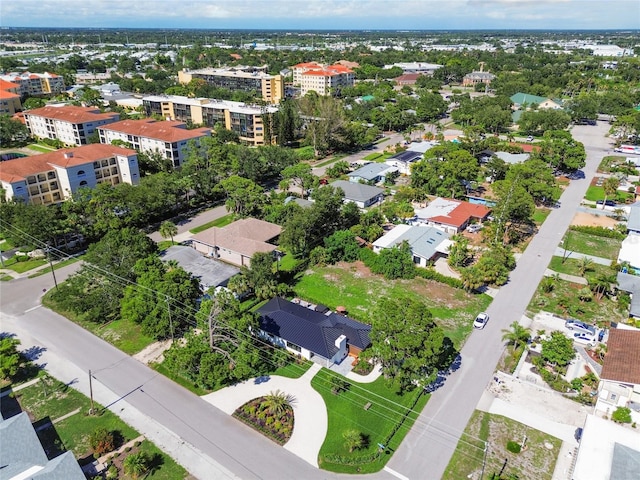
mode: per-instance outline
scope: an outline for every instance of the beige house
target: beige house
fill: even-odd
[[[12,115],[21,110],[22,110],[20,95],[18,93],[20,85],[0,79],[0,114],[7,114]]]
[[[215,258],[237,266],[250,266],[251,257],[257,252],[274,252],[277,246],[272,243],[280,234],[282,229],[279,225],[252,218],[246,218],[232,223],[222,228],[213,227],[197,234],[192,237],[192,246],[199,252],[209,257]]]

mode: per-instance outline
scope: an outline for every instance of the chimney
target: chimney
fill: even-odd
[[[335,341],[335,346],[339,349],[341,350],[345,348],[346,346],[346,336],[344,335],[340,335]]]

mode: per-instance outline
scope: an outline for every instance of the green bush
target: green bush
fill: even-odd
[[[464,285],[462,281],[456,278],[446,276],[438,272],[431,268],[417,268],[416,271],[417,276],[430,280],[433,280],[450,286],[454,288],[464,289]]]
[[[631,423],[632,421],[631,414],[631,410],[627,407],[618,407],[611,416],[612,420],[617,423]]]
[[[508,441],[507,444],[507,450],[513,453],[517,454],[521,452],[521,448],[520,444],[514,441]]]
[[[114,432],[110,431],[103,427],[99,427],[92,432],[89,438],[89,443],[93,451],[96,459],[104,454],[113,451],[115,448],[115,439]]]
[[[592,235],[602,237],[623,240],[626,238],[626,235],[616,230],[612,230],[604,227],[594,226],[575,225],[570,227],[571,230]]]

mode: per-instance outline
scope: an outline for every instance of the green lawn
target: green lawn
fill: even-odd
[[[547,208],[536,208],[535,213],[534,211],[533,219],[537,226],[542,225],[548,216],[551,212],[551,210]]]
[[[293,358],[292,361],[286,365],[282,367],[277,368],[272,374],[275,375],[295,379],[300,378],[313,364],[313,362],[304,359],[298,360]]]
[[[403,298],[411,298],[424,304],[430,309],[437,323],[444,328],[447,334],[458,348],[463,344],[464,340],[472,330],[472,322],[478,312],[485,310],[492,300],[488,295],[476,295],[433,281],[420,278],[409,280],[386,280],[382,276],[369,274],[367,269],[359,262],[342,266],[314,267],[312,271],[306,274],[294,288],[296,295],[309,301],[326,305],[333,310],[338,305],[346,307],[349,316],[370,324],[377,299],[382,297]]]
[[[33,144],[26,146],[31,150],[33,150],[37,152],[44,153],[49,153],[47,152],[55,151],[56,149],[52,147],[46,146],[39,144]]]
[[[72,451],[77,459],[84,458],[92,452],[89,442],[89,437],[93,431],[101,427],[118,433],[122,444],[140,436],[138,432],[125,423],[113,413],[96,403],[94,407],[97,413],[89,416],[90,400],[79,392],[48,376],[48,383],[39,382],[16,392],[16,397],[23,411],[27,412],[38,422],[48,419],[54,420],[79,409],[80,411],[57,423],[51,428],[46,428],[38,433],[43,442],[61,440],[61,451]],[[153,444],[145,440],[141,445],[141,449],[153,456],[159,454],[158,468],[152,474],[144,478],[151,478],[165,480],[182,479],[186,477],[187,472],[171,458],[163,453]]]
[[[33,269],[41,266],[47,263],[47,259],[31,259],[24,261],[17,261],[17,255],[3,261],[4,265],[4,268],[12,270],[18,273],[23,273]]]
[[[591,201],[605,200],[605,195],[604,188],[593,185],[589,186],[585,195],[585,199]],[[626,198],[632,198],[633,194],[617,190],[613,196],[608,196],[606,200],[613,200],[622,204],[626,203]]]
[[[312,387],[322,395],[327,407],[328,419],[328,428],[327,435],[319,453],[319,466],[326,470],[343,473],[372,473],[382,469],[408,432],[428,400],[428,395],[420,395],[420,389],[398,396],[387,388],[382,377],[370,384],[359,384],[352,382],[351,387],[345,392],[335,395],[331,392],[330,378],[336,374],[323,368],[313,379],[311,383]],[[368,447],[349,453],[344,445],[343,432],[352,429],[358,431],[368,440]],[[379,452],[378,443],[386,447],[384,452]],[[364,410],[366,403],[371,403],[370,409]]]
[[[569,258],[562,262],[562,257],[558,257],[554,256],[549,265],[549,269],[559,273],[561,273],[578,276],[583,276],[587,278],[601,274],[615,274],[617,272],[609,266],[592,263],[588,271],[583,275],[581,275],[579,267],[580,261],[577,259],[571,259]]]
[[[195,234],[199,233],[212,227],[223,227],[233,222],[235,218],[233,214],[227,214],[227,215],[189,230],[190,233]]]
[[[621,244],[621,241],[617,239],[598,236],[572,230],[565,234],[561,247],[574,252],[600,257],[615,260],[617,259]]]
[[[517,478],[521,480],[551,480],[562,441],[554,437],[503,416],[482,412],[476,410],[472,416],[443,476],[444,480],[456,480],[468,478],[480,478],[483,464],[485,442],[489,443],[484,470],[484,478],[492,478],[500,472],[504,464],[503,478]],[[517,454],[509,452],[506,447],[508,441],[513,441],[521,444],[525,434],[527,439],[526,448]],[[545,444],[553,445],[550,450]]]
[[[57,270],[66,266],[77,262],[81,260],[81,257],[72,257],[74,258],[69,258],[63,261],[58,262],[53,265],[53,270]],[[51,273],[51,266],[46,268],[42,269],[33,274],[28,277],[32,278]]]
[[[374,161],[383,155],[380,153],[372,153],[362,158],[365,160],[370,161]]]
[[[626,165],[626,157],[622,156],[612,155],[611,156],[607,156],[603,158],[599,166],[597,171],[601,173],[611,173],[613,167],[620,165]]]
[[[293,271],[299,265],[299,260],[292,255],[287,252],[280,260],[278,267],[279,270],[284,271]]]

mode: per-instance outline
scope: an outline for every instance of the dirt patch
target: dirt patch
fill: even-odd
[[[373,275],[369,267],[368,267],[361,261],[356,261],[354,262],[340,262],[336,264],[337,267],[346,271],[352,272],[356,278],[369,278],[373,276]]]
[[[583,212],[580,212],[575,215],[571,225],[588,226],[598,226],[608,228],[613,228],[620,222],[605,215],[587,213]]]
[[[137,360],[145,364],[156,363],[161,363],[164,359],[163,354],[166,350],[170,348],[172,341],[170,340],[163,341],[155,342],[145,348],[133,356]]]

